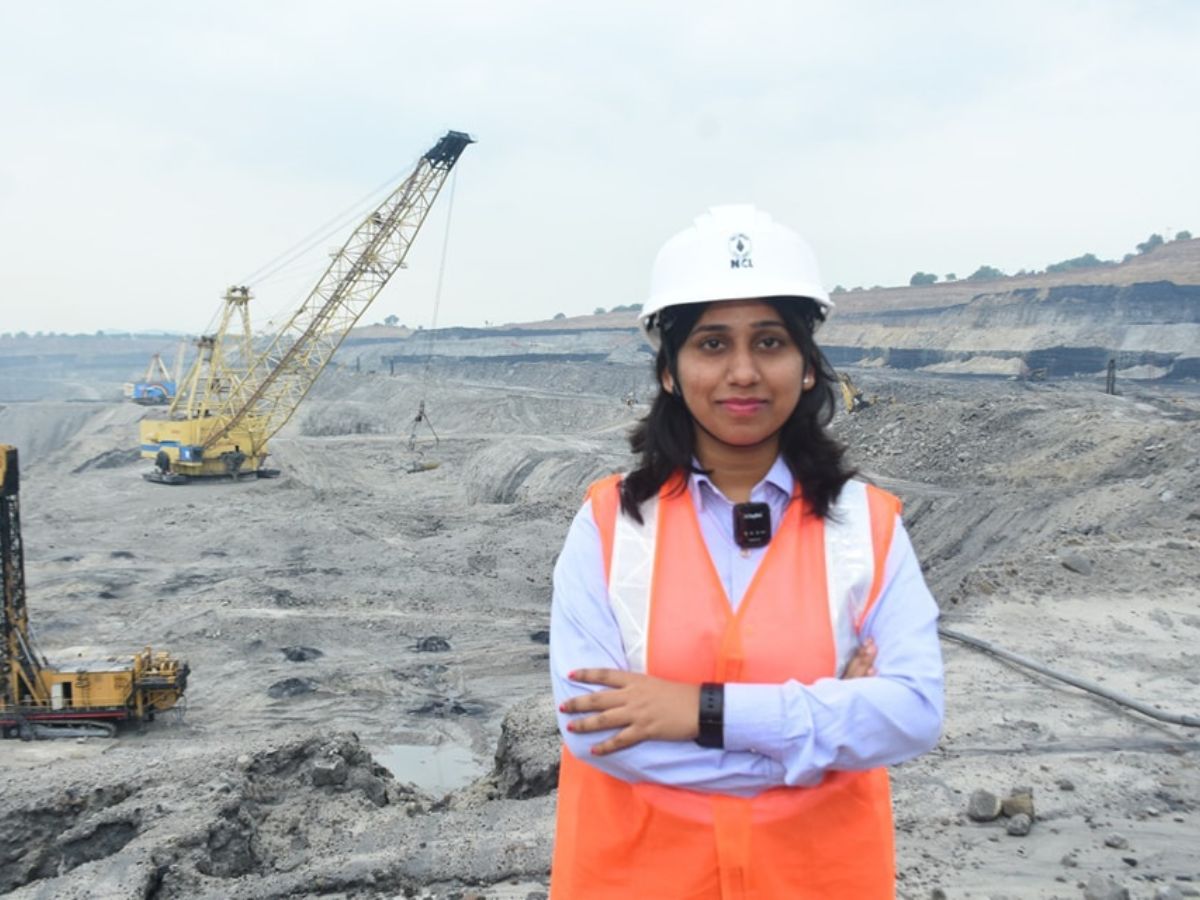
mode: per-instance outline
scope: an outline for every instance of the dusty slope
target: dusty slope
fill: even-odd
[[[1147,254],[1136,256],[1128,262],[1114,266],[1072,270],[1060,273],[1005,277],[988,281],[969,281],[964,279],[927,286],[903,286],[839,293],[836,299],[844,312],[878,311],[940,307],[963,303],[980,293],[999,293],[1033,288],[1039,289],[1078,285],[1126,286],[1141,283],[1167,281],[1180,285],[1200,285],[1200,239],[1168,242]]]
[[[1006,277],[988,281],[969,281],[964,279],[927,286],[878,287],[837,293],[835,299],[841,312],[854,313],[936,308],[964,303],[980,293],[999,293],[1030,288],[1047,288],[1071,285],[1097,285],[1126,286],[1138,283],[1168,281],[1181,285],[1200,285],[1200,238],[1184,241],[1171,241],[1144,255],[1139,255],[1127,262],[1115,266],[1073,270],[1061,273]],[[630,314],[627,310],[595,316],[574,316],[560,320],[546,320],[518,325],[523,328],[540,329],[620,327],[629,322]],[[613,301],[618,305],[637,303],[642,298],[632,297]]]
[[[325,381],[273,447],[284,476],[275,482],[166,489],[143,483],[131,450],[138,409],[110,404],[12,404],[0,411],[0,439],[20,444],[30,605],[42,648],[55,660],[153,643],[190,658],[194,671],[186,718],[106,742],[2,745],[0,870],[16,897],[189,897],[537,895],[548,867],[553,799],[547,793],[554,751],[544,669],[550,566],[584,483],[626,463],[622,435],[633,415],[615,394],[562,396],[571,371],[524,369],[522,388],[443,383],[426,391],[410,379],[338,376]],[[1187,393],[1105,396],[1088,387],[854,373],[880,403],[837,424],[861,467],[905,497],[911,528],[948,623],[1169,708],[1196,714],[1200,575],[1200,398]],[[1076,898],[1092,876],[1112,877],[1145,898],[1164,885],[1200,889],[1200,749],[1194,729],[1166,726],[947,643],[948,720],[939,750],[894,772],[903,896]],[[965,817],[967,797],[981,787],[1004,795],[1013,786],[1032,786],[1039,820],[1026,838]],[[422,394],[441,441],[407,449],[411,419]],[[426,788],[406,787],[377,766],[403,752],[402,777]],[[439,801],[442,791],[486,774],[502,742],[497,771]],[[291,662],[280,648],[317,648],[320,657]],[[413,461],[440,462],[439,469],[412,474]]]
[[[1200,654],[1200,405],[1195,394],[1142,392],[1116,397],[1061,384],[1021,385],[1011,382],[881,379],[858,373],[881,402],[840,425],[865,468],[905,497],[907,520],[944,610],[943,623],[1169,711],[1200,716]],[[1150,897],[1161,884],[1200,888],[1199,753],[1198,730],[1160,724],[1039,676],[1031,676],[955,643],[946,643],[948,718],[938,751],[898,770],[898,816],[902,858],[907,858],[903,893],[918,898],[939,885],[952,896],[1079,897],[1079,884],[1098,874],[1129,886],[1133,897]],[[1032,786],[1039,820],[1028,838],[1007,837],[1003,823],[980,825],[964,816],[967,797],[979,788],[1004,796],[1015,786]]]

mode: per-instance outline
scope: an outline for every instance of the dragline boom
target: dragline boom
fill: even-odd
[[[249,414],[261,419],[254,433],[263,443],[286,423],[353,326],[400,267],[453,166],[471,139],[466,133],[450,131],[422,157],[414,171],[374,212],[367,216],[332,259],[320,281],[263,353],[255,358],[248,373],[214,412],[217,417],[229,417],[226,425],[205,439],[204,448],[213,447]]]

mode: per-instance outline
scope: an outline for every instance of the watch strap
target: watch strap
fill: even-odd
[[[699,731],[696,743],[703,747],[721,749],[724,745],[724,685],[710,682],[700,684]]]

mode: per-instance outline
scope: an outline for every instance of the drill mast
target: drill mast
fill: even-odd
[[[29,635],[19,508],[19,478],[16,448],[0,445],[0,562],[2,566],[3,612],[0,628],[3,640],[0,644],[0,707],[15,707],[21,704],[22,698],[36,696],[39,690],[38,671],[42,666]]]

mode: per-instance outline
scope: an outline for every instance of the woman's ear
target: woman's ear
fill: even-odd
[[[815,384],[815,374],[814,370],[810,365],[806,365],[804,374],[802,380],[802,391],[806,391],[812,389]]]
[[[668,370],[662,373],[660,380],[661,385],[665,393],[669,395],[673,394],[675,390],[675,382],[671,372]]]

